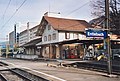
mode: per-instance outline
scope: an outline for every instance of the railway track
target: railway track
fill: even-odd
[[[48,80],[36,75],[30,73],[20,69],[16,68],[12,69],[10,69],[2,71],[0,71],[2,81],[48,81]]]
[[[0,81],[7,81],[7,80],[1,73],[0,76]]]
[[[0,61],[0,66],[7,66],[9,65],[5,63]]]
[[[107,63],[103,62],[105,63],[99,62],[78,62],[74,63],[68,64],[63,64],[63,66],[75,66],[76,64],[77,68],[84,69],[97,71],[107,73],[108,71],[108,67]],[[118,75],[120,75],[120,66],[116,65],[112,65],[112,73]]]
[[[26,71],[18,68],[11,68],[10,70],[10,68],[6,68],[6,65],[8,67],[8,65],[1,62],[0,63],[0,67],[5,67],[5,69],[0,70],[0,81],[50,81],[48,80],[36,75]]]

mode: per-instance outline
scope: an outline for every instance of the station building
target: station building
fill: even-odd
[[[42,19],[40,23],[40,25],[37,32],[37,35],[42,37],[42,41],[35,45],[40,48],[42,52],[41,52],[43,57],[46,58],[54,59],[58,58],[65,59],[78,58],[82,58],[84,55],[84,44],[90,42],[87,40],[93,40],[90,38],[86,38],[85,31],[86,28],[92,28],[92,26],[84,20],[69,19],[56,17],[51,17],[47,15],[49,14],[45,14]]]

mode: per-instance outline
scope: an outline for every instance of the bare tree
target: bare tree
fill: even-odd
[[[91,2],[91,6],[93,10],[93,12],[91,12],[93,16],[95,16],[99,17],[104,15],[105,10],[105,6],[104,3],[105,5],[105,0],[92,0]]]
[[[120,0],[110,0],[110,26],[111,32],[115,33],[116,34],[120,34],[119,30],[120,32]],[[92,15],[99,17],[104,16],[105,16],[105,0],[92,0],[91,5],[91,6],[93,9]]]

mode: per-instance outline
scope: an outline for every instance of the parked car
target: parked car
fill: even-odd
[[[117,54],[113,54],[113,60],[120,60],[120,53],[115,53]]]
[[[13,57],[13,53],[11,52],[7,54],[8,57]],[[2,57],[6,57],[6,54],[7,53],[3,53],[2,56]]]

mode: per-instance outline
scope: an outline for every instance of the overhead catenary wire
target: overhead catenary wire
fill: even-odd
[[[3,14],[3,20],[5,17],[5,13],[6,15],[7,9],[8,9],[11,2],[11,0],[9,0],[9,2]]]
[[[4,12],[2,17],[1,18],[2,21],[2,18],[4,22],[5,15],[10,5],[11,1],[12,0],[9,0],[8,4]]]
[[[82,8],[91,2],[92,1],[89,1],[87,2],[81,6],[76,9],[73,10],[66,15],[67,16],[71,15],[73,13]],[[77,24],[74,26],[78,25],[80,24]]]
[[[5,22],[5,23],[2,27],[1,29],[3,29],[5,26],[14,16],[23,5],[27,0],[24,0],[22,4],[18,7],[11,17],[6,21],[8,22]],[[78,8],[74,10],[67,14],[67,16],[70,15],[78,10],[83,7],[87,5],[90,1],[88,1],[88,2],[84,4]]]
[[[73,10],[66,15],[67,16],[71,15],[73,13],[82,8],[91,2],[92,1],[89,1],[87,2],[81,6],[76,9]],[[80,24],[76,24],[74,26],[78,25]],[[69,26],[70,27],[73,25]],[[55,20],[55,22],[56,22],[56,21]],[[53,21],[53,23],[54,23],[54,22]]]
[[[88,4],[90,1],[87,2],[81,6],[73,10],[66,15],[67,16],[68,16],[80,9]]]
[[[22,3],[16,10],[12,15],[5,23],[1,28],[2,30],[5,26],[15,15],[24,4],[27,0],[24,0]]]
[[[16,10],[13,14],[8,20],[2,27],[1,29],[5,27],[5,26],[14,16],[17,12],[27,0],[24,0],[23,2]],[[84,4],[78,8],[72,11],[67,15],[69,15],[75,12],[81,8],[87,5],[90,1]],[[77,25],[78,25],[78,24],[77,23]]]

